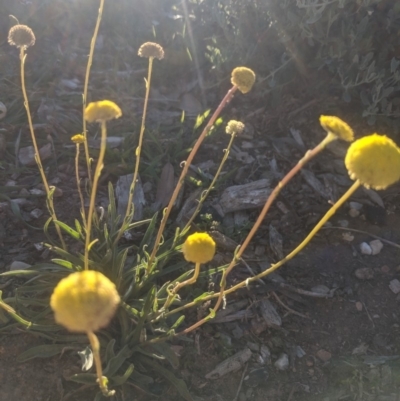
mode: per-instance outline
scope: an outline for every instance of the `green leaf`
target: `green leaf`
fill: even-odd
[[[118,370],[126,360],[126,359],[130,357],[131,353],[131,352],[128,346],[126,344],[119,352],[116,356],[110,359],[105,369],[104,370],[104,375],[111,377],[113,377]]]
[[[140,313],[140,317],[135,328],[127,340],[133,345],[138,344],[140,339],[141,333],[144,325],[150,312],[156,296],[156,288],[154,285],[148,292],[144,305]]]
[[[142,250],[146,244],[148,247],[150,239],[153,235],[155,227],[157,220],[158,213],[156,213],[152,218],[148,227],[145,233],[139,246],[139,249]]]
[[[73,229],[63,222],[54,220],[54,223],[57,225],[73,238],[77,240],[81,239],[80,238],[80,236],[78,232]]]
[[[179,367],[179,360],[177,356],[173,350],[171,349],[170,344],[166,343],[156,343],[151,346],[156,350],[156,351],[164,356],[175,370]]]
[[[73,270],[74,268],[74,267],[72,263],[62,259],[59,259],[55,258],[57,259],[52,259],[52,263],[53,262],[59,265],[67,268]]]
[[[152,368],[163,376],[176,388],[179,393],[185,400],[189,401],[193,401],[185,382],[181,379],[178,379],[170,370],[166,369],[159,364],[155,361],[145,357],[139,355],[139,361],[146,365],[150,366]]]
[[[119,386],[124,384],[129,378],[132,374],[134,370],[134,365],[132,364],[131,363],[125,372],[122,376],[113,376],[111,379],[112,384],[115,386]]]
[[[29,349],[18,356],[17,359],[18,362],[25,362],[32,359],[37,358],[47,358],[59,354],[66,348],[72,349],[70,344],[53,344],[51,345],[46,345],[36,346]]]
[[[78,374],[76,374],[70,377],[69,380],[79,383],[89,385],[96,385],[97,379],[97,378],[96,374],[82,373]]]

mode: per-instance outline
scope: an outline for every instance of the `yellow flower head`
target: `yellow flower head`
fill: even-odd
[[[245,127],[245,126],[242,122],[234,120],[231,120],[227,123],[226,128],[226,133],[230,135],[232,135],[241,134],[243,131]]]
[[[328,116],[320,115],[320,123],[323,129],[328,133],[330,133],[341,139],[345,141],[352,142],[354,139],[354,135],[353,131],[349,125],[345,122],[339,118],[335,116]]]
[[[250,91],[251,90],[256,78],[255,73],[250,69],[246,67],[236,67],[232,72],[231,79],[231,83],[236,86],[239,90],[241,92],[244,94]]]
[[[122,114],[122,112],[118,105],[111,101],[107,100],[101,100],[103,101],[92,102],[86,107],[84,115],[85,120],[89,122],[104,122],[115,118],[119,118]]]
[[[147,42],[143,44],[139,47],[138,54],[141,57],[152,58],[156,58],[160,60],[164,58],[164,51],[161,45],[151,42]]]
[[[373,134],[362,138],[352,143],[348,149],[345,159],[345,164],[351,178],[355,180],[359,180],[366,188],[370,187],[377,190],[386,188],[400,179],[400,150],[392,140],[383,135]]]
[[[71,137],[71,141],[75,143],[76,144],[81,144],[85,142],[85,138],[84,135],[80,134],[77,134]]]
[[[35,44],[35,36],[31,28],[25,25],[18,24],[14,26],[9,30],[8,39],[8,43],[13,46],[20,48],[27,48]]]
[[[73,273],[61,280],[55,288],[51,297],[50,304],[55,314],[55,321],[73,332],[93,332],[108,325],[115,312],[120,300],[118,293],[114,284],[106,277],[102,273],[92,270],[87,270]]]
[[[195,233],[187,237],[187,238],[183,245],[182,249],[185,259],[189,262],[200,263],[204,263],[208,262],[212,260],[215,254],[215,243],[211,236],[206,233]]]

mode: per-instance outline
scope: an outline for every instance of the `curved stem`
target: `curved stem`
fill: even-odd
[[[221,290],[219,294],[213,294],[212,298],[219,296],[217,302],[213,309],[214,313],[217,311],[221,303],[223,296],[234,292],[240,288],[244,287],[250,283],[259,279],[273,272],[290,260],[305,248],[305,247],[322,227],[361,185],[357,179],[353,184],[346,192],[328,211],[307,236],[294,250],[281,260],[275,264],[274,264],[268,269],[261,273],[241,282],[225,291]],[[210,318],[206,317],[178,334],[186,334],[200,326]],[[206,297],[202,299],[204,301],[211,298]],[[177,311],[170,311],[173,312]]]
[[[331,142],[337,139],[335,135],[328,133],[326,137],[313,149],[306,152],[304,156],[298,162],[286,175],[278,184],[271,193],[268,198],[261,212],[247,237],[238,250],[235,256],[228,267],[224,272],[221,279],[220,290],[220,295],[217,304],[219,306],[222,300],[224,291],[226,284],[226,278],[243,254],[245,250],[254,236],[265,217],[271,206],[284,186],[301,170],[303,166],[319,153]]]
[[[104,0],[100,0],[100,4],[97,19],[93,36],[91,40],[90,50],[86,69],[84,85],[83,98],[83,115],[84,115],[87,103],[87,97],[88,87],[90,72],[93,60],[94,51],[99,29],[100,24],[104,7]],[[91,163],[88,145],[87,140],[87,130],[86,121],[83,117],[83,134],[85,139],[84,143],[85,155],[87,166],[89,182],[91,184],[92,180],[91,169]]]
[[[76,178],[77,188],[79,195],[81,206],[81,213],[84,225],[85,223],[86,225],[86,217],[85,213],[84,200],[80,185],[79,168],[80,143],[77,143],[76,146],[75,166],[75,170]]]
[[[178,291],[184,287],[188,285],[194,284],[197,280],[199,276],[201,264],[200,263],[196,263],[193,277],[182,282],[177,284],[176,285],[168,296],[166,301],[162,309],[165,310],[169,307]]]
[[[95,363],[96,373],[98,378],[99,386],[103,395],[108,397],[113,395],[116,391],[109,391],[107,387],[107,378],[103,377],[102,370],[102,364],[100,354],[100,344],[98,339],[94,332],[87,332],[87,334],[92,350]]]
[[[186,229],[189,228],[193,221],[194,220],[201,209],[202,206],[209,193],[213,188],[222,170],[225,163],[228,158],[233,142],[235,138],[235,134],[232,134],[227,148],[224,151],[224,155],[222,159],[218,169],[211,183],[208,188],[203,192],[201,196],[198,204],[194,212],[182,231],[185,232]]]
[[[21,84],[24,100],[24,104],[27,114],[28,122],[32,141],[35,153],[35,160],[37,164],[47,196],[47,203],[48,209],[53,221],[57,221],[57,217],[55,211],[53,201],[53,195],[48,183],[41,160],[39,150],[37,144],[33,126],[32,121],[29,104],[28,97],[26,92],[24,68],[26,55],[25,56],[24,47],[20,47],[20,66]],[[63,248],[65,251],[66,247],[59,225],[55,225],[56,230]]]
[[[172,195],[168,205],[164,212],[151,255],[148,261],[147,268],[147,273],[150,273],[155,256],[159,248],[162,235],[164,230],[170,213],[181,189],[186,175],[193,160],[201,144],[217,118],[223,109],[230,101],[233,97],[238,87],[233,86],[227,93],[210,119],[197,140],[186,161],[182,170],[180,177]]]
[[[104,157],[106,148],[106,141],[107,137],[106,122],[102,120],[101,125],[101,139],[100,150],[98,159],[93,179],[92,191],[91,191],[89,208],[86,227],[85,250],[84,262],[84,266],[85,270],[89,270],[89,248],[91,237],[91,229],[94,210],[95,204],[96,195],[98,183],[101,173],[103,166]]]
[[[131,213],[132,205],[132,201],[139,170],[140,158],[143,141],[147,111],[148,102],[151,83],[152,69],[153,62],[154,58],[150,56],[149,61],[148,72],[148,76],[146,82],[146,91],[144,103],[144,107],[143,111],[138,145],[136,149],[135,156],[136,156],[135,167],[133,177],[130,188],[129,193],[127,208],[125,214],[123,223],[120,229],[117,237],[115,243],[120,239],[123,234],[124,227],[129,219]]]

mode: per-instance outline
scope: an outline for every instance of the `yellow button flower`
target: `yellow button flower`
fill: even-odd
[[[394,142],[389,138],[383,135],[373,134],[357,140],[350,145],[345,158],[345,164],[351,178],[355,180],[359,180],[365,187],[379,190],[384,189],[391,185],[400,179],[400,150]]]
[[[60,281],[56,287],[51,297],[50,304],[55,314],[55,318],[56,322],[65,327],[70,331],[86,333],[95,331],[108,325],[115,312],[120,300],[118,293],[114,284],[106,277],[102,273],[92,270],[87,270],[73,273]]]
[[[84,135],[80,134],[77,134],[71,137],[71,141],[75,143],[76,144],[81,144],[85,142],[85,138]]]
[[[89,122],[104,122],[113,119],[119,118],[122,114],[121,110],[117,104],[111,101],[107,100],[101,100],[103,101],[92,102],[86,107],[84,115],[85,120]]]
[[[204,263],[208,262],[212,260],[215,254],[215,248],[216,246],[214,241],[209,234],[205,233],[195,233],[187,237],[187,238],[183,245],[182,250],[185,258],[188,262],[199,263]]]
[[[227,123],[226,128],[226,133],[229,135],[234,135],[238,134],[238,135],[242,133],[245,127],[245,126],[242,122],[234,120],[231,120]]]
[[[252,88],[255,82],[256,75],[255,74],[252,70],[246,67],[237,67],[232,71],[231,82],[234,85],[244,94],[249,92]]]
[[[354,133],[350,126],[345,122],[339,118],[335,116],[330,116],[320,115],[320,123],[323,129],[328,133],[330,133],[345,141],[352,142],[354,139]]]

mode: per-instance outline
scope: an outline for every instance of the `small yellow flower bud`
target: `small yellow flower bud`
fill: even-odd
[[[141,57],[152,58],[156,58],[160,60],[164,58],[164,51],[161,45],[151,42],[147,42],[143,44],[139,47],[138,54]]]
[[[77,134],[71,137],[71,141],[75,143],[76,144],[81,144],[85,142],[85,138],[84,135],[80,134]]]
[[[212,260],[215,254],[215,248],[216,246],[214,241],[209,234],[205,233],[195,233],[187,237],[187,238],[183,245],[182,249],[185,259],[189,262],[200,263],[204,263],[208,262]]]
[[[330,133],[345,141],[352,142],[354,139],[354,135],[353,131],[349,125],[345,122],[339,118],[335,116],[328,116],[320,115],[320,123],[323,129],[328,133]]]
[[[244,94],[250,91],[251,90],[256,78],[255,73],[250,69],[246,67],[237,67],[232,71],[231,82],[234,85]]]
[[[14,26],[9,30],[8,39],[8,43],[13,46],[20,48],[27,48],[35,44],[35,36],[31,28],[25,25],[18,24]]]
[[[242,122],[234,120],[231,120],[227,123],[226,128],[226,132],[228,135],[232,135],[241,134],[243,131],[245,127],[245,126]]]
[[[359,139],[352,143],[348,149],[345,159],[345,164],[351,178],[355,180],[359,180],[365,187],[379,190],[384,189],[391,185],[400,179],[400,150],[392,140],[383,135],[373,134]]]
[[[101,100],[103,101],[92,102],[86,107],[84,115],[85,120],[89,122],[104,122],[115,118],[119,118],[122,114],[121,110],[116,103],[108,100]]]
[[[114,284],[100,272],[92,270],[87,270],[73,273],[61,280],[55,288],[50,300],[50,304],[55,314],[55,318],[56,322],[66,327],[69,331],[86,333],[95,331],[108,325],[115,312],[120,300],[118,293]]]

